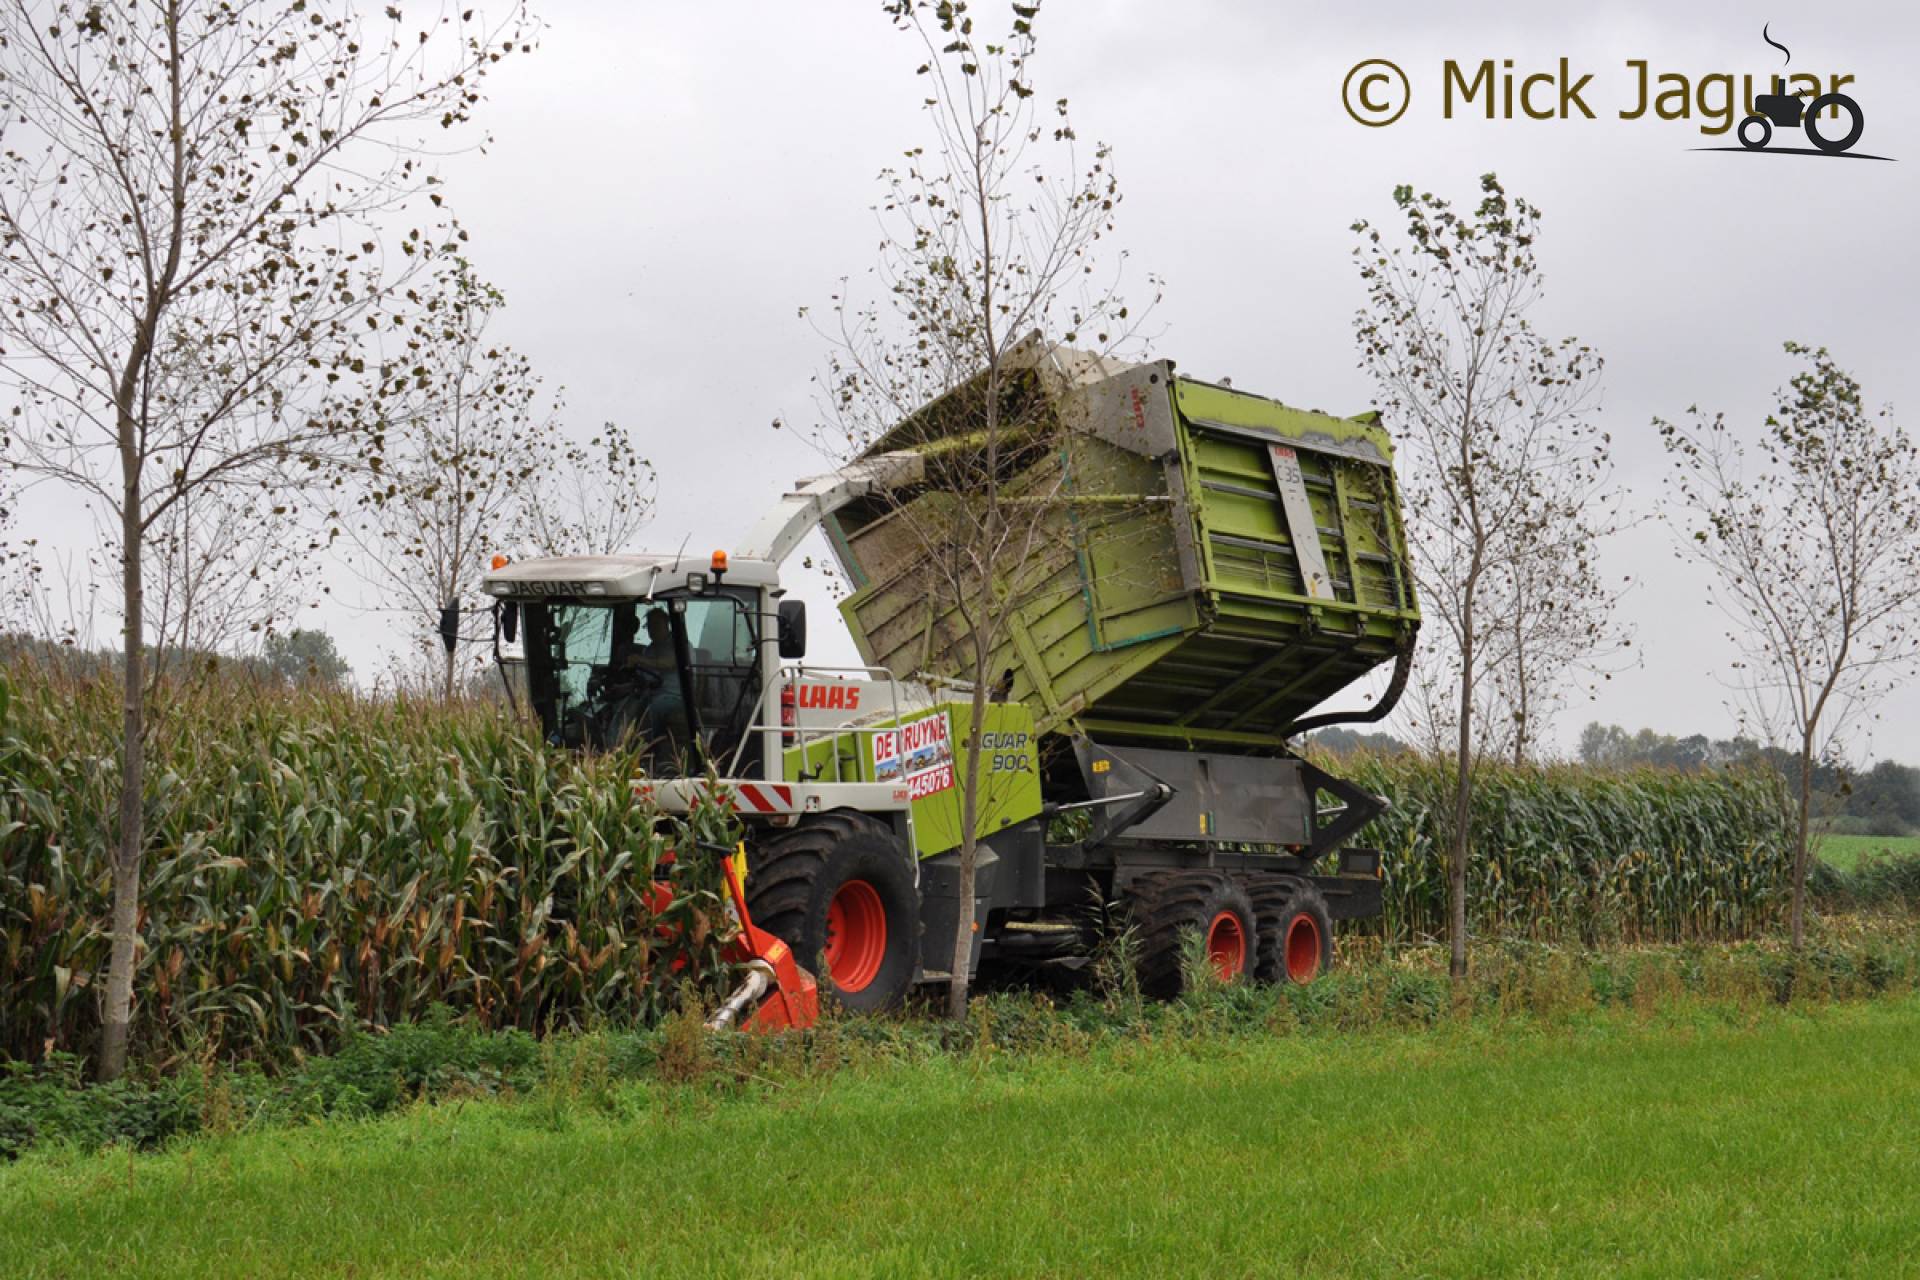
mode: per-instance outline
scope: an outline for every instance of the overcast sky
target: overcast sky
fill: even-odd
[[[1876,400],[1920,411],[1920,252],[1914,232],[1920,171],[1920,10],[1909,4],[1799,6],[1430,4],[1307,6],[1051,0],[1032,74],[1042,98],[1070,97],[1080,135],[1111,142],[1126,195],[1119,236],[1138,268],[1165,277],[1168,294],[1152,320],[1155,351],[1191,373],[1309,407],[1351,414],[1370,405],[1370,384],[1355,366],[1350,320],[1362,294],[1349,255],[1355,217],[1387,220],[1398,182],[1470,201],[1485,170],[1544,209],[1548,294],[1535,322],[1591,341],[1607,359],[1602,417],[1616,444],[1619,482],[1649,510],[1665,465],[1649,420],[1698,404],[1755,425],[1793,368],[1779,347],[1789,337],[1830,346]],[[874,261],[876,171],[921,138],[916,44],[890,27],[876,3],[678,5],[546,0],[544,47],[493,79],[488,151],[445,160],[449,199],[473,233],[476,264],[509,298],[496,330],[567,391],[576,430],[613,418],[638,430],[664,478],[648,548],[730,546],[791,480],[820,466],[797,432],[771,430],[774,417],[805,424],[823,343],[795,314]],[[1726,621],[1703,602],[1704,580],[1674,560],[1667,533],[1651,524],[1608,546],[1607,570],[1639,581],[1624,608],[1644,664],[1615,678],[1598,704],[1570,706],[1557,735],[1568,745],[1588,718],[1675,732],[1729,733]],[[1797,70],[1849,74],[1868,123],[1856,150],[1895,157],[1897,163],[1690,151],[1734,141],[1700,134],[1697,122],[1618,119],[1639,95],[1629,58],[1686,75],[1771,75],[1782,56],[1760,40],[1767,21]],[[1441,62],[1512,59],[1516,72],[1556,69],[1560,58],[1594,77],[1582,94],[1597,120],[1440,118]],[[1342,78],[1365,58],[1388,58],[1408,72],[1413,98],[1404,118],[1383,129],[1356,125],[1341,106]],[[1872,753],[1920,761],[1920,694],[1903,692],[1884,707]],[[362,673],[378,663],[380,618],[331,620]],[[815,608],[816,651],[852,655],[828,610]]]

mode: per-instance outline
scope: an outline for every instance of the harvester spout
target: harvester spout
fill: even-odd
[[[853,463],[829,474],[804,480],[759,521],[735,550],[739,558],[763,560],[776,564],[783,562],[809,531],[831,513],[862,497],[918,483],[924,475],[924,459],[912,450],[879,454]]]

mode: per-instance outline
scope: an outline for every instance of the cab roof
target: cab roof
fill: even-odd
[[[766,561],[732,557],[724,574],[715,575],[711,555],[668,555],[628,554],[609,556],[544,557],[513,563],[485,574],[483,590],[494,596],[539,598],[584,596],[623,599],[642,598],[654,593],[686,588],[690,576],[704,577],[707,582],[756,587],[778,587],[778,567]]]

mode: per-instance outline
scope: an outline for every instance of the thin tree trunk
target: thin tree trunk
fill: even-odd
[[[1527,662],[1528,658],[1524,632],[1524,604],[1525,592],[1523,588],[1517,591],[1513,609],[1514,650],[1512,659],[1516,693],[1514,710],[1515,720],[1513,738],[1513,762],[1516,767],[1525,766],[1527,755],[1529,722]]]
[[[1463,629],[1461,680],[1456,766],[1457,772],[1453,811],[1453,826],[1448,873],[1449,903],[1450,979],[1457,991],[1468,975],[1466,883],[1470,842],[1469,825],[1471,808],[1472,714],[1474,644],[1470,621]]]
[[[115,394],[117,443],[122,471],[121,533],[122,539],[124,628],[123,681],[123,733],[117,850],[113,860],[112,934],[103,1029],[97,1068],[100,1080],[111,1081],[123,1073],[127,1059],[134,973],[137,961],[141,874],[144,845],[145,697],[143,555],[146,517],[141,473],[146,460],[143,419],[135,414],[141,383],[183,254],[187,186],[179,2],[171,0],[166,9],[172,162],[169,185],[170,222],[164,263],[151,286]]]
[[[1793,871],[1790,919],[1790,945],[1796,955],[1803,951],[1807,868],[1809,863],[1810,817],[1812,781],[1812,742],[1810,737],[1803,740],[1800,762],[1796,843]]]
[[[990,621],[995,615],[991,572],[982,572],[979,619],[973,629],[971,717],[963,771],[960,862],[956,926],[947,1015],[958,1023],[966,1018],[975,921],[973,899],[978,857],[979,771],[984,713],[987,700],[987,667],[991,649]],[[995,254],[982,135],[977,133],[973,161],[980,198],[976,206],[980,225],[981,261],[980,265],[982,333],[986,364],[984,512],[977,545],[991,554],[997,543],[999,508],[998,452],[999,448],[1000,367],[993,311]]]
[[[454,701],[456,669],[456,653],[454,649],[448,649],[445,654],[442,691],[443,701],[450,704]]]
[[[124,623],[123,674],[123,735],[118,823],[118,846],[113,861],[112,940],[107,984],[105,1018],[97,1068],[101,1081],[115,1080],[124,1070],[127,1058],[136,952],[144,829],[144,696],[143,595],[140,516],[141,500],[137,461],[124,468],[126,475],[122,511]]]
[[[971,719],[964,752],[961,798],[961,836],[957,911],[947,1015],[956,1022],[966,1018],[975,922],[973,904],[977,870],[980,798],[979,786],[983,723],[987,704],[987,685],[976,677],[970,700]],[[984,673],[986,664],[980,637],[976,634],[976,676]]]

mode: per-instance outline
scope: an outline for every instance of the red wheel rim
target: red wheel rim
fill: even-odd
[[[859,992],[872,983],[883,964],[887,942],[887,919],[880,895],[868,881],[851,879],[840,887],[828,905],[823,962],[836,988],[846,992]]]
[[[1238,916],[1229,909],[1217,914],[1208,927],[1206,946],[1208,958],[1221,980],[1230,982],[1242,975],[1245,969],[1247,949],[1245,931]]]
[[[1302,912],[1295,915],[1287,925],[1284,941],[1285,964],[1289,979],[1298,984],[1310,983],[1317,975],[1320,969],[1322,949],[1320,929],[1316,920],[1310,913]]]

